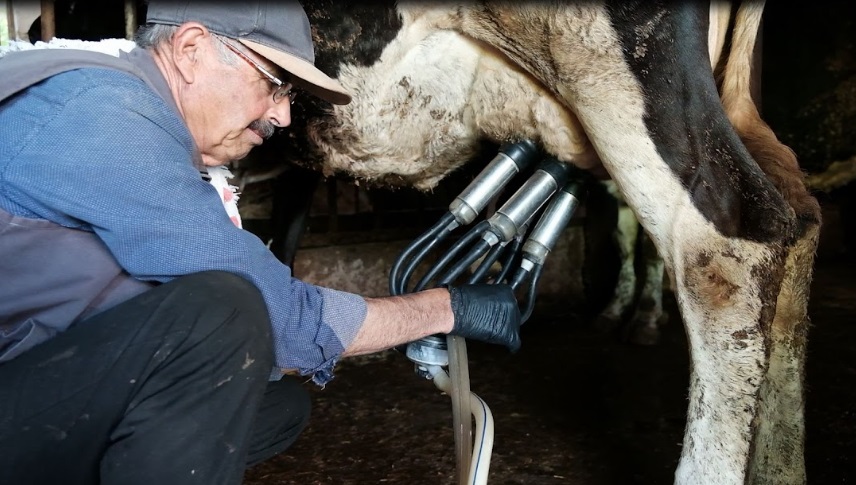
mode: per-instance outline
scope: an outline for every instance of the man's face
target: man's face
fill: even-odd
[[[270,73],[282,75],[281,71],[272,63],[236,43],[230,43],[231,48],[218,49],[219,40],[210,35],[208,43],[201,51],[197,78],[192,89],[188,91],[188,103],[184,103],[184,113],[187,123],[201,153],[204,164],[210,166],[222,165],[244,157],[256,146],[272,135],[275,128],[288,126],[290,122],[290,103],[287,97],[278,102],[274,102],[273,94],[278,88],[245,58],[230,49],[237,49]],[[223,55],[235,57],[227,62],[223,60]]]

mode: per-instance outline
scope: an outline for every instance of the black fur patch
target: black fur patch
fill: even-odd
[[[643,88],[646,112],[645,123],[659,153],[688,190],[696,207],[723,235],[761,242],[776,241],[788,236],[792,230],[792,221],[787,204],[746,150],[723,111],[710,66],[707,44],[709,13],[707,2],[669,2],[644,0],[632,2],[615,1],[608,4],[612,24],[619,35],[624,57]]]

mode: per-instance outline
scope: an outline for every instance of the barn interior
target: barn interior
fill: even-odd
[[[689,363],[685,333],[666,277],[662,332],[656,342],[646,345],[633,344],[620,326],[604,330],[593,325],[617,282],[619,261],[612,235],[618,203],[606,192],[595,187],[565,231],[545,266],[531,320],[523,327],[523,347],[517,355],[479,343],[469,343],[471,389],[489,405],[495,420],[495,441],[490,466],[491,484],[642,484],[671,482],[679,456],[685,421]],[[830,1],[823,7],[768,2],[759,46],[761,79],[756,96],[762,115],[780,139],[795,151],[816,197],[820,200],[824,217],[809,307],[812,324],[807,351],[806,464],[810,483],[849,483],[856,480],[856,260],[856,48],[856,4]],[[294,276],[312,283],[371,296],[387,295],[389,269],[405,246],[430,226],[500,147],[486,143],[483,156],[446,178],[432,193],[361,185],[344,175],[324,177],[300,167],[276,165],[276,151],[267,146],[253,154],[269,163],[232,167],[241,184],[240,208],[245,227],[267,241],[282,260],[293,261]],[[282,455],[247,470],[245,484],[454,484],[456,464],[449,397],[415,373],[413,363],[396,350],[342,361],[335,380],[322,390],[307,381],[314,403],[312,422],[295,445]],[[33,42],[54,37],[90,40],[128,37],[146,15],[143,1],[65,0],[34,2],[0,0],[0,43],[16,39]],[[309,205],[305,218],[283,207],[299,206],[289,195]]]

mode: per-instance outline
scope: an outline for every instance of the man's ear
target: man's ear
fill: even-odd
[[[173,36],[173,40],[171,48],[175,66],[179,73],[187,84],[193,83],[198,72],[197,70],[201,61],[202,50],[206,41],[210,38],[211,34],[205,26],[197,22],[188,22],[181,25]]]

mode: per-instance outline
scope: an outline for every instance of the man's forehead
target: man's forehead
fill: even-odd
[[[236,42],[229,38],[229,42],[237,48],[275,76],[283,80],[288,77],[285,70],[265,57],[239,42]]]
[[[286,77],[286,71],[266,58],[258,54],[250,49],[246,49],[252,53],[253,57],[257,62],[274,75],[279,78],[283,78]]]

